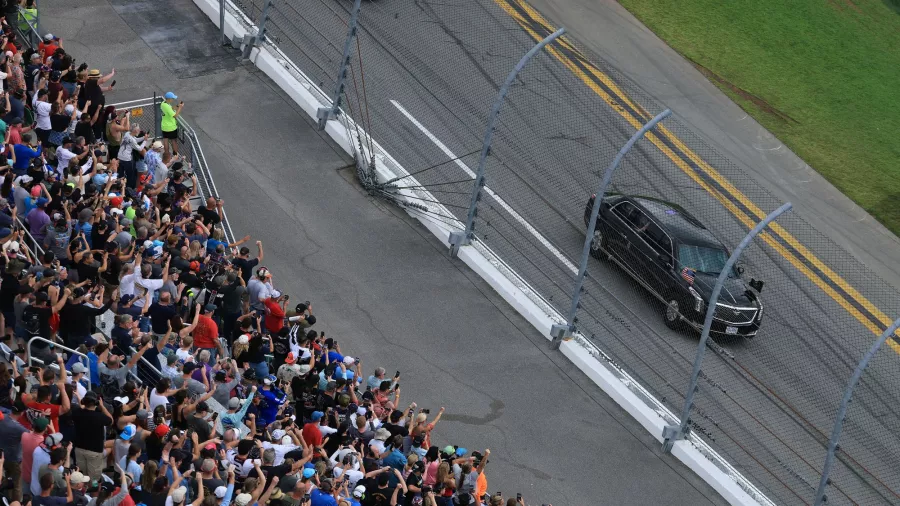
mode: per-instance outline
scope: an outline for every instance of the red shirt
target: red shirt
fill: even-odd
[[[304,425],[302,431],[302,437],[307,444],[313,446],[321,446],[323,442],[323,436],[318,426],[318,422],[311,422]]]
[[[39,403],[35,401],[26,404],[26,410],[23,417],[20,418],[20,423],[25,427],[30,430],[32,429],[32,423],[36,418],[45,417],[44,410],[50,409],[50,419],[52,423],[53,430],[47,433],[58,432],[60,428],[59,423],[60,405],[43,403]]]
[[[197,325],[193,331],[194,346],[197,348],[216,348],[218,335],[218,327],[215,321],[211,318],[205,315],[200,315],[198,319]]]
[[[277,301],[277,299],[270,298],[263,301],[266,308],[265,327],[272,333],[278,333],[284,325],[285,312],[283,310],[281,306]]]
[[[41,63],[44,64],[48,56],[52,56],[58,48],[58,41],[53,41],[48,43],[43,41],[39,44],[38,48],[38,52],[44,51],[44,55]]]

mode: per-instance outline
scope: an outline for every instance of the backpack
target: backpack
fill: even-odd
[[[100,390],[103,397],[109,399],[113,399],[121,394],[121,389],[118,382],[118,379],[114,376],[107,374],[100,373]]]

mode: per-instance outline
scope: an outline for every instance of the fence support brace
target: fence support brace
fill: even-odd
[[[634,144],[661,121],[671,115],[671,110],[666,109],[648,122],[632,136],[620,150],[605,172],[595,196],[579,266],[573,290],[570,309],[567,317],[566,324],[552,324],[550,334],[552,338],[551,349],[558,350],[562,341],[571,339],[576,330],[577,310],[580,305],[580,298],[586,273],[591,247],[594,237],[600,206],[615,171]]]
[[[530,59],[552,41],[565,33],[565,28],[561,28],[551,34],[538,43],[525,54],[508,76],[500,90],[491,111],[484,137],[482,149],[477,170],[464,232],[452,232],[449,237],[450,251],[451,257],[456,257],[461,246],[469,244],[474,236],[474,220],[477,213],[477,204],[481,196],[481,191],[485,184],[484,172],[486,160],[490,150],[495,122],[506,95],[519,72],[523,69]]]
[[[330,107],[322,107],[317,110],[318,126],[319,131],[324,130],[328,120],[335,118],[339,113],[345,86],[345,80],[350,62],[352,43],[357,33],[357,28],[358,18],[361,7],[361,0],[355,0],[348,25],[348,30],[344,44],[341,63],[332,98],[332,102]]]
[[[784,204],[767,216],[752,229],[741,241],[729,257],[718,277],[708,302],[704,323],[682,412],[679,425],[667,425],[663,431],[663,451],[667,453],[671,451],[675,441],[682,439],[688,434],[689,418],[695,395],[698,389],[698,382],[712,322],[719,297],[725,281],[743,251],[752,241],[761,232],[775,219],[792,208],[792,204],[789,202]]]
[[[254,48],[264,41],[266,36],[266,27],[269,10],[274,0],[266,0],[261,13],[260,18],[257,24],[258,27],[256,33],[251,35],[245,35],[241,42],[242,50],[242,59],[247,59]],[[224,8],[220,12],[220,18],[223,22],[221,31],[224,35]],[[225,2],[222,2],[222,8]]]

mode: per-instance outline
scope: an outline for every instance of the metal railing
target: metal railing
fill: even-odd
[[[195,130],[182,115],[176,118],[179,128],[178,134],[179,153],[189,161],[192,169],[198,180],[198,193],[204,200],[211,196],[215,197],[219,195],[215,182],[209,170],[208,164]],[[141,111],[139,115],[132,114],[132,118],[140,118],[147,114],[146,108],[151,107],[154,129],[157,137],[161,137],[160,121],[161,121],[159,105],[164,101],[162,97],[155,94],[151,97],[112,104],[109,104],[119,110]],[[227,217],[227,212],[223,208],[221,226],[228,242],[234,242],[235,238]]]
[[[39,336],[30,338],[26,345],[27,365],[30,367],[35,363],[55,369],[59,372],[57,364],[45,364],[43,360],[32,356],[31,350],[33,342],[37,341],[46,343],[53,346],[56,349],[62,350],[72,355],[77,356],[89,372],[85,376],[88,383],[87,389],[91,390],[90,375],[90,362],[86,354],[80,352]]]
[[[19,7],[18,14],[15,26],[16,31],[19,38],[22,42],[27,43],[30,48],[36,49],[41,41],[41,36],[39,32],[39,13],[36,3],[34,9],[27,9],[21,6]]]

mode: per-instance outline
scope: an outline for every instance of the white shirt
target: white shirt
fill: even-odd
[[[157,392],[156,388],[153,388],[149,395],[150,414],[154,412],[156,407],[161,405],[164,406],[168,404],[168,400],[165,396],[161,395]]]
[[[68,168],[70,160],[76,156],[73,152],[66,148],[59,146],[56,151],[57,161],[57,171],[61,177],[65,174],[65,170]]]
[[[285,454],[301,447],[291,444],[290,445],[278,444],[274,444],[267,442],[263,442],[263,449],[274,449],[275,453],[275,459],[273,465],[277,466],[283,464]]]
[[[146,279],[142,278],[138,267],[135,265],[135,271],[131,274],[126,275],[121,278],[119,289],[120,296],[129,295],[135,295],[135,300],[133,306],[143,308],[146,294],[146,290],[156,291],[163,287],[164,283],[162,279]],[[135,292],[138,285],[143,289],[140,294]]]
[[[50,120],[50,116],[51,104],[47,102],[35,100],[37,99],[37,93],[33,105],[36,118],[36,128],[43,130],[51,130],[52,126]]]
[[[179,348],[175,353],[178,358],[184,362],[186,362],[191,361],[192,357],[190,350],[182,349],[184,348]]]

